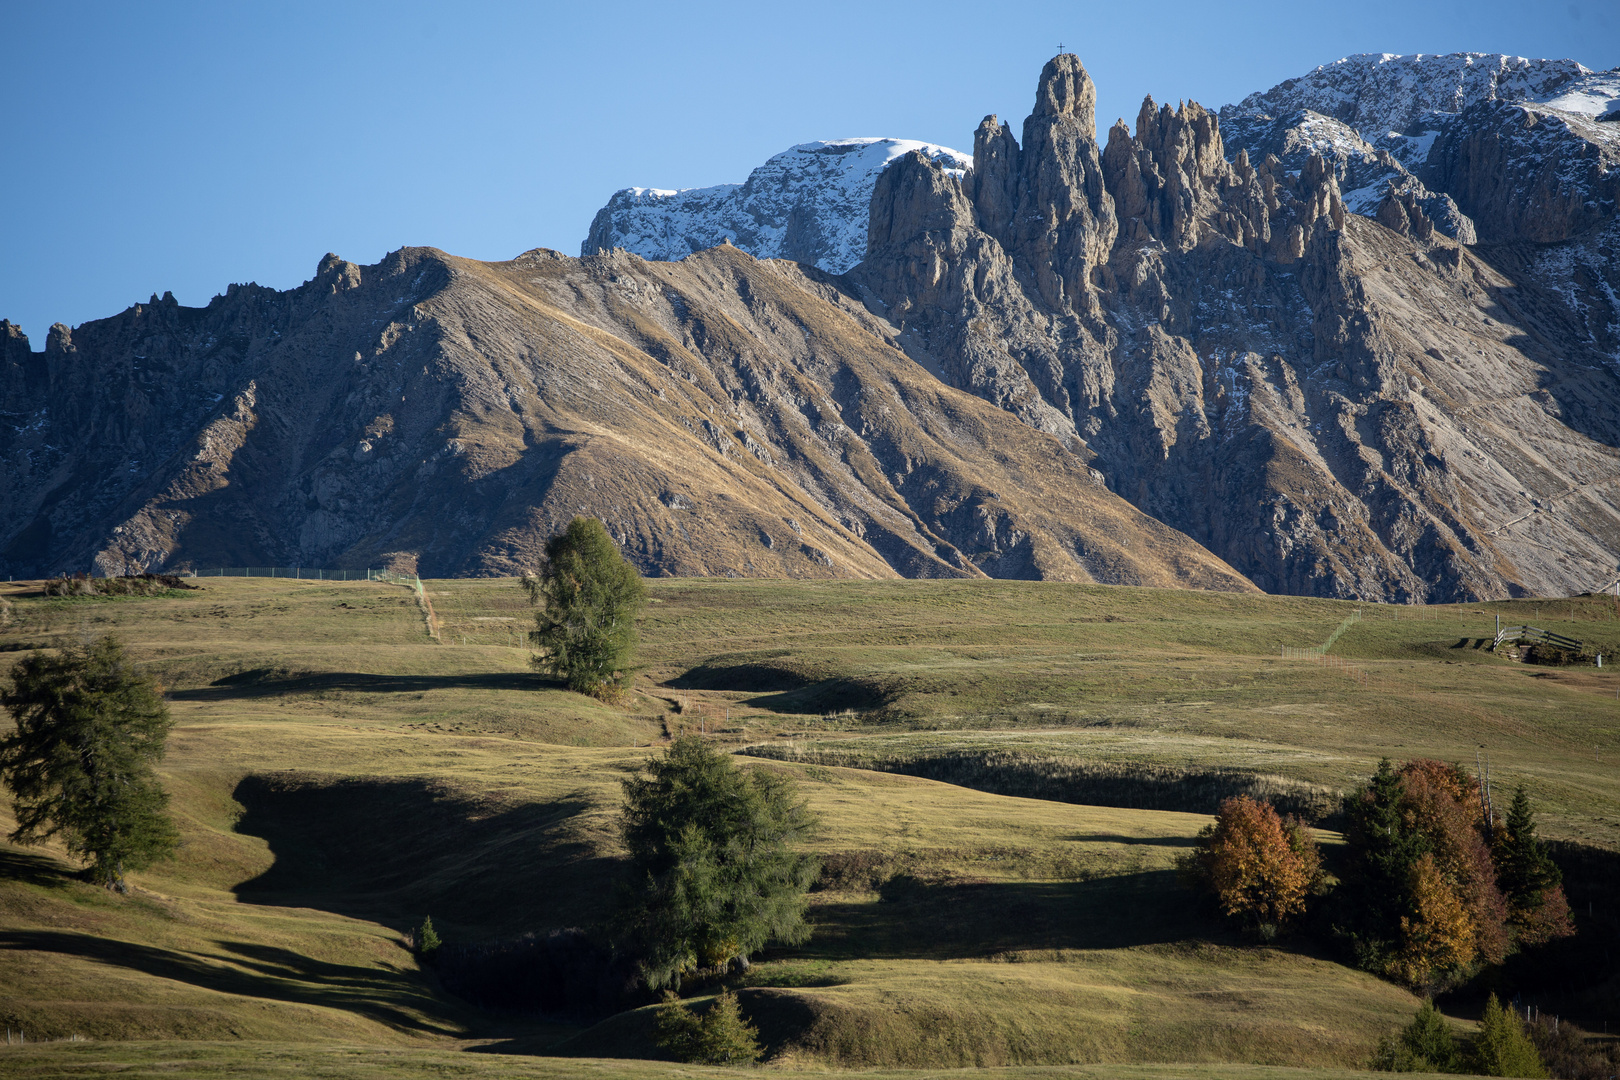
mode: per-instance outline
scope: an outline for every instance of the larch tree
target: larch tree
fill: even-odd
[[[539,575],[526,575],[520,580],[532,603],[541,607],[529,640],[541,650],[533,659],[534,666],[565,679],[572,690],[605,698],[615,697],[629,678],[637,640],[635,618],[646,602],[646,587],[640,575],[625,559],[601,522],[593,518],[575,517],[565,530],[546,541],[546,562]]]
[[[631,860],[632,877],[621,924],[626,944],[637,954],[648,987],[679,986],[683,973],[733,964],[747,968],[750,955],[772,940],[792,945],[809,939],[806,893],[819,870],[815,859],[794,849],[815,822],[786,779],[773,772],[743,769],[697,736],[678,738],[663,756],[650,759],[641,773],[626,779],[620,831]]]
[[[116,639],[108,635],[90,644],[68,646],[54,656],[37,651],[11,668],[12,687],[0,697],[16,723],[13,733],[0,741],[0,778],[12,793],[17,826],[10,839],[21,844],[37,844],[60,834],[70,854],[85,860],[93,881],[123,892],[126,872],[143,869],[173,852],[179,835],[167,812],[168,799],[155,774],[154,763],[162,758],[172,722],[155,682],[139,672]]]

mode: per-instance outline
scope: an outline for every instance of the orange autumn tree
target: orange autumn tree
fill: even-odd
[[[1307,897],[1320,880],[1320,858],[1312,835],[1298,820],[1281,818],[1272,806],[1242,795],[1222,801],[1214,823],[1200,832],[1196,849],[1183,868],[1212,892],[1225,914],[1251,922],[1266,937],[1305,910]]]
[[[1400,918],[1400,948],[1391,966],[1394,975],[1413,987],[1425,986],[1433,979],[1434,973],[1457,969],[1471,962],[1477,955],[1477,923],[1439,869],[1433,854],[1425,853],[1415,863],[1411,871],[1409,900],[1412,914]]]
[[[1396,769],[1384,760],[1367,786],[1347,799],[1345,835],[1348,853],[1334,930],[1355,950],[1360,964],[1432,993],[1457,984],[1486,964],[1500,964],[1514,948],[1573,933],[1556,867],[1536,837],[1528,797],[1521,789],[1505,822],[1487,810],[1478,780],[1458,765],[1418,758]]]
[[[1401,808],[1405,825],[1423,837],[1439,885],[1449,890],[1466,913],[1471,932],[1463,936],[1473,943],[1456,967],[1477,959],[1493,964],[1502,962],[1510,948],[1507,905],[1497,885],[1497,873],[1486,838],[1489,834],[1477,780],[1457,766],[1428,759],[1416,759],[1399,769],[1402,789]],[[1414,877],[1412,903],[1417,905],[1417,888]],[[1441,969],[1454,965],[1440,964]]]

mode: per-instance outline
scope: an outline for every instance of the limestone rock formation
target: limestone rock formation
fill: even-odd
[[[1252,590],[1253,585],[1185,536],[1141,513],[1101,485],[1082,446],[1068,448],[988,403],[944,385],[898,349],[894,329],[818,272],[720,247],[676,263],[650,263],[621,251],[578,260],[540,249],[495,265],[409,248],[364,268],[328,255],[311,281],[286,292],[242,285],[197,310],[164,298],[71,330],[55,327],[41,355],[9,324],[0,324],[6,379],[0,450],[0,571],[24,577],[77,569],[110,573],[247,564],[360,569],[403,556],[426,575],[508,574],[537,565],[546,537],[577,513],[599,516],[645,573],[800,577],[999,576]]]
[[[1067,421],[1115,492],[1196,538],[1267,590],[1392,600],[1444,600],[1569,591],[1611,579],[1620,555],[1620,388],[1615,278],[1612,169],[1603,135],[1580,130],[1584,149],[1565,139],[1583,120],[1497,122],[1510,109],[1523,119],[1536,110],[1493,100],[1461,111],[1457,148],[1437,142],[1436,185],[1334,119],[1344,154],[1300,134],[1324,116],[1300,113],[1284,127],[1238,118],[1276,142],[1227,157],[1220,117],[1191,102],[1174,109],[1145,101],[1134,130],[1116,123],[1102,152],[1084,132],[1064,128],[1062,151],[1049,133],[1059,118],[1080,115],[1093,96],[1077,57],[1058,57],[1042,72],[1023,147],[992,116],[975,133],[975,168],[960,182],[918,156],[897,161],[875,186],[867,258],[847,278],[900,331],[899,340],[952,381],[1065,438]],[[1523,240],[1538,206],[1548,208],[1545,238],[1565,248],[1474,248],[1470,214],[1489,213],[1478,234]],[[1527,202],[1516,226],[1487,195],[1492,176]],[[1340,177],[1383,184],[1347,214]],[[1533,136],[1563,150],[1518,151]]]
[[[920,152],[959,172],[969,164],[966,156],[952,149],[909,140],[862,138],[800,144],[776,155],[752,171],[744,183],[680,190],[629,188],[616,192],[595,216],[580,253],[584,256],[621,247],[647,259],[677,260],[727,241],[760,258],[789,258],[836,274],[846,271],[863,257],[868,204],[875,180],[889,162],[905,153]]]

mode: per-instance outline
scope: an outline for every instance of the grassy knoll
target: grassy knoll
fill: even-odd
[[[112,630],[165,683],[178,724],[161,772],[185,837],[178,859],[137,877],[133,896],[115,897],[75,881],[55,850],[0,847],[0,1018],[39,1037],[201,1042],[74,1043],[0,1055],[0,1074],[67,1075],[117,1061],[165,1075],[401,1075],[432,1071],[559,1076],[630,1075],[661,1066],[587,1061],[647,1051],[645,1010],[585,1029],[480,1013],[441,993],[400,941],[426,913],[452,942],[593,923],[607,907],[616,871],[619,782],[666,734],[687,729],[774,754],[748,766],[791,771],[824,824],[814,843],[825,864],[810,944],[756,964],[742,995],[780,1065],[897,1068],[1111,1061],[1111,1067],[1040,1075],[1157,1076],[1121,1063],[1206,1062],[1176,1075],[1284,1075],[1225,1062],[1326,1066],[1354,1064],[1416,1007],[1412,996],[1292,944],[1253,949],[1191,909],[1170,870],[1206,816],[1007,796],[870,768],[954,753],[1123,768],[1235,770],[1336,790],[1365,777],[1382,754],[1468,760],[1485,743],[1498,779],[1531,781],[1547,835],[1620,845],[1620,680],[1605,670],[1510,665],[1473,646],[1503,622],[1536,621],[1535,601],[1365,612],[1332,649],[1356,669],[1280,659],[1281,647],[1321,643],[1356,605],[1307,599],[1002,582],[845,583],[653,581],[635,693],[619,708],[573,694],[529,670],[521,636],[530,610],[512,582],[430,581],[439,640],[430,638],[412,592],[383,584],[208,578],[200,589],[162,597],[52,600],[10,585],[0,649],[19,650]],[[1620,653],[1620,622],[1609,599],[1545,602],[1538,624]],[[541,1061],[460,1052],[471,1045],[572,1056]]]

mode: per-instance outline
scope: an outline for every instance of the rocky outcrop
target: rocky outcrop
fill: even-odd
[[[402,250],[369,267],[326,256],[312,280],[288,292],[237,286],[202,310],[179,307],[170,297],[76,329],[54,328],[45,354],[20,353],[13,333],[5,359],[43,371],[44,381],[20,396],[33,424],[0,427],[0,571],[21,576],[82,569],[107,574],[221,565],[299,565],[356,570],[394,560],[428,575],[509,574],[537,565],[546,537],[580,512],[601,518],[644,573],[793,577],[1021,577],[1251,590],[1250,583],[1188,538],[1139,512],[1098,482],[1082,445],[1069,448],[980,399],[945,386],[898,349],[895,330],[818,272],[721,247],[677,263],[649,263],[621,251],[578,260],[540,249],[500,265],[456,259],[428,249]]]
[[[1614,217],[1620,197],[1620,129],[1581,115],[1528,105],[1493,101],[1473,105],[1449,121],[1434,143],[1419,174],[1428,184],[1449,192],[1478,223],[1481,241],[1553,243],[1569,240]]]
[[[1392,157],[1355,136],[1354,154],[1323,154],[1289,126],[1277,153],[1225,155],[1220,118],[1192,102],[1172,110],[1146,101],[1133,131],[1116,123],[1102,153],[1073,131],[1061,165],[1039,165],[993,116],[975,133],[975,169],[960,183],[920,158],[897,162],[875,188],[867,259],[848,276],[857,291],[948,379],[1051,431],[1065,420],[1111,488],[1145,511],[1199,539],[1268,590],[1398,600],[1457,599],[1567,590],[1596,580],[1620,558],[1620,385],[1603,347],[1611,278],[1587,265],[1586,305],[1600,309],[1579,328],[1564,314],[1558,273],[1527,280],[1465,249],[1473,223]],[[1043,71],[1026,131],[1046,154],[1054,118],[1083,110],[1091,92],[1075,57],[1059,57]],[[1384,178],[1364,217],[1346,212],[1339,178]]]
[[[801,144],[774,156],[753,171],[744,183],[680,190],[630,188],[619,191],[597,212],[581,249],[581,257],[620,247],[648,259],[679,260],[694,252],[729,242],[761,258],[787,258],[839,274],[853,266],[865,254],[867,209],[875,180],[889,162],[906,153],[919,152],[958,172],[967,167],[968,157],[952,149],[908,140],[864,138]]]
[[[1376,216],[1391,188],[1419,203],[1425,216],[1445,235],[1467,245],[1477,242],[1475,225],[1448,194],[1429,190],[1388,150],[1369,143],[1346,123],[1308,110],[1297,110],[1281,117],[1229,107],[1221,110],[1222,130],[1227,152],[1243,154],[1258,162],[1274,157],[1281,169],[1291,175],[1301,174],[1312,157],[1319,157],[1333,170],[1347,212]]]

